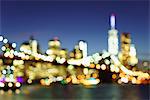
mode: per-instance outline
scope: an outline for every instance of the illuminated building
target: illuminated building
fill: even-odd
[[[112,14],[110,18],[111,29],[108,31],[109,36],[108,39],[108,51],[110,54],[117,55],[118,53],[118,35],[117,34],[118,32],[115,28],[115,16]]]
[[[41,53],[40,52],[39,45],[37,41],[37,40],[34,39],[33,36],[31,36],[30,41],[29,41],[32,53],[33,54]]]
[[[73,51],[71,52],[70,52],[69,56],[71,57],[69,58],[81,59],[82,58],[86,58],[87,56],[87,43],[84,41],[82,40],[81,39],[75,47]]]
[[[121,36],[121,51],[119,55],[119,58],[123,65],[127,66],[128,67],[128,65],[134,66],[138,63],[138,59],[136,53],[136,49],[134,45],[132,44],[131,43],[131,38],[130,33],[122,33]],[[130,69],[132,68],[130,67],[128,68]]]
[[[29,42],[26,42],[22,43],[20,47],[20,51],[28,54],[31,54],[31,48]]]
[[[32,35],[30,39],[28,43],[28,41],[21,44],[20,49],[20,51],[25,53],[28,54],[32,54],[30,53],[35,54],[40,53],[39,45],[37,41],[38,40],[33,39]]]
[[[136,49],[134,45],[132,44],[131,43],[130,49],[129,56],[130,54],[129,64],[133,66],[137,64],[138,62],[138,60],[136,54]]]
[[[79,47],[81,51],[82,49],[83,58],[86,58],[87,56],[87,43],[84,41],[79,41]]]
[[[60,49],[61,48],[61,44],[60,40],[56,37],[55,38],[49,41],[48,44],[49,48],[56,49]]]
[[[48,47],[49,45],[47,52],[46,50],[46,54],[54,58],[58,57],[67,58],[67,50],[66,49],[62,49],[61,47],[61,43],[56,36],[55,38],[51,40],[48,42]]]
[[[80,46],[76,45],[73,51],[70,52],[69,57],[72,58],[77,59],[81,59],[83,56],[82,52],[79,47]]]
[[[128,65],[128,63],[130,55],[129,56],[130,50],[131,40],[130,33],[122,33],[121,36],[121,52],[119,54],[119,58],[123,65]]]
[[[71,53],[70,51],[69,57],[72,58],[79,59],[88,57],[87,56],[87,43],[85,41],[81,40],[80,40],[76,46],[75,44],[75,47],[73,51]]]

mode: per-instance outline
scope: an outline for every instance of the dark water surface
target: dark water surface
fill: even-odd
[[[87,87],[86,87],[82,85],[66,85],[57,84],[53,85],[49,86],[51,87],[46,87],[38,85],[23,86],[21,89],[21,93],[19,94],[7,94],[9,93],[1,94],[0,96],[0,100],[67,100],[65,99],[70,100],[150,100],[149,95],[149,85],[127,85],[107,84],[101,84],[97,86]]]

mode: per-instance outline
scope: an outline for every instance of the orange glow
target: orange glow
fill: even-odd
[[[114,79],[118,78],[117,77],[116,74],[113,74],[112,77]]]
[[[71,78],[70,77],[66,79],[67,83],[71,82]]]
[[[95,66],[95,64],[90,64],[90,68],[94,68]]]
[[[92,75],[93,78],[97,78],[99,76],[95,73],[93,74]]]

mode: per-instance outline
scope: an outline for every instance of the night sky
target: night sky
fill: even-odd
[[[50,1],[46,0],[42,1],[34,1],[36,0],[27,1],[7,0],[3,1],[1,0],[0,5],[1,16],[0,25],[0,30],[1,34],[6,36],[11,42],[15,42],[19,45],[23,42],[29,40],[29,38],[32,34],[39,42],[43,53],[48,47],[48,41],[54,37],[58,36],[62,43],[62,47],[69,49],[69,51],[73,49],[75,44],[77,44],[78,40],[86,40],[88,43],[88,49],[89,55],[96,52],[100,52],[104,49],[107,49],[107,45],[108,31],[110,28],[109,21],[109,17],[113,12],[116,16],[116,20],[117,25],[116,26],[119,32],[119,37],[122,32],[127,32],[131,33],[132,43],[136,46],[139,58],[142,59],[148,59],[150,56],[150,44],[149,37],[150,39],[149,22],[149,15],[148,11],[149,7],[149,1],[135,1],[137,0],[129,1],[124,0],[106,1],[61,1]]]

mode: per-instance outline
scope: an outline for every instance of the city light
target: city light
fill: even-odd
[[[2,53],[2,57],[0,63],[1,66],[0,71],[0,87],[3,88],[7,86],[9,93],[12,93],[11,89],[15,87],[16,89],[15,93],[19,94],[20,92],[18,89],[23,85],[22,83],[26,84],[31,85],[36,83],[45,86],[51,86],[51,84],[59,82],[62,84],[72,84],[93,85],[102,84],[106,80],[110,80],[119,84],[127,83],[138,84],[148,83],[150,78],[149,73],[140,71],[137,67],[138,59],[135,46],[131,42],[131,38],[129,33],[121,33],[121,51],[119,51],[118,42],[118,32],[115,28],[115,17],[113,14],[110,18],[111,23],[111,28],[108,32],[108,51],[104,50],[102,52],[98,52],[88,56],[88,46],[87,42],[83,41],[79,41],[74,47],[72,51],[68,52],[68,50],[61,47],[61,41],[56,38],[49,40],[47,50],[43,54],[39,47],[38,41],[32,38],[27,42],[22,43],[20,47],[18,52],[16,49],[17,45],[15,42],[11,43],[7,39],[0,35],[0,41],[3,43],[1,47]],[[103,79],[106,77],[102,73],[110,75],[110,78]],[[144,66],[147,66],[147,63],[145,61]],[[17,80],[20,79],[21,81]]]

